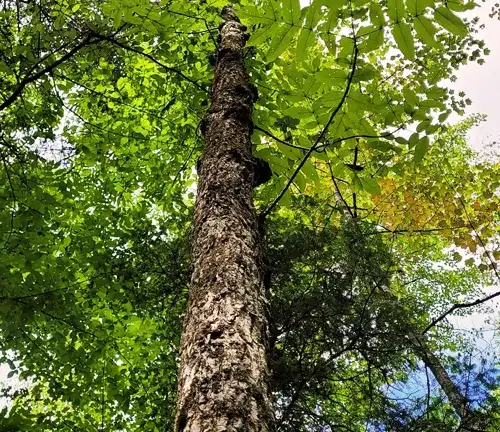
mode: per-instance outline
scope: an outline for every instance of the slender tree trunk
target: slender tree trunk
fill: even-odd
[[[425,336],[415,332],[410,329],[411,334],[407,335],[410,343],[411,347],[414,352],[424,363],[431,371],[436,380],[446,395],[455,412],[459,417],[461,421],[462,431],[481,432],[486,430],[486,426],[487,420],[469,408],[469,402],[443,366],[439,358],[428,348]]]
[[[189,296],[189,304],[183,327],[176,421],[176,432],[237,431],[271,431],[273,422],[272,398],[269,385],[267,305],[263,277],[263,243],[252,199],[253,188],[261,181],[263,163],[251,155],[252,109],[256,96],[244,66],[243,49],[249,34],[229,6],[223,10],[211,98],[211,105],[201,126],[205,139],[205,149],[198,166],[199,178],[192,243],[192,273]]]
[[[408,336],[412,350],[421,358],[425,365],[429,368],[450,402],[455,411],[460,418],[464,417],[467,413],[467,400],[462,394],[460,390],[442,365],[439,359],[428,347],[424,336],[415,333]]]
[[[421,334],[410,324],[409,318],[404,328],[405,328],[408,346],[414,353],[429,369],[445,394],[458,417],[460,418],[462,430],[473,432],[485,432],[487,420],[480,415],[469,408],[469,401],[456,384],[443,366],[440,360],[428,346],[426,336]],[[346,219],[351,219],[353,218],[348,208],[339,191],[335,190],[335,196],[339,207],[344,208],[343,214]],[[382,286],[378,288],[385,294],[390,297],[396,308],[399,302],[392,292],[388,288],[384,289]],[[390,286],[388,279],[384,285]]]

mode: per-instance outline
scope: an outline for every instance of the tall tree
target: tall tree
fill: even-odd
[[[266,294],[264,285],[263,240],[252,198],[252,189],[271,177],[265,178],[266,170],[270,174],[268,165],[252,156],[251,132],[253,103],[256,99],[256,88],[249,83],[249,76],[245,69],[243,48],[249,36],[230,6],[223,9],[211,97],[211,106],[201,123],[205,141],[204,151],[198,163],[199,182],[194,213],[192,256],[193,273],[191,277],[189,303],[183,327],[176,430],[183,431],[226,430],[267,431],[272,429],[273,420],[268,360],[268,327],[266,309]]]
[[[478,23],[461,20],[460,13],[476,6],[462,1],[360,0],[313,1],[303,8],[298,1],[235,1],[235,11],[226,7],[220,26],[220,11],[225,2],[70,1],[57,0],[45,2],[3,2],[0,29],[1,124],[2,226],[0,270],[3,282],[0,300],[3,362],[22,377],[35,377],[30,389],[14,393],[14,407],[3,425],[24,430],[157,430],[175,425],[176,430],[284,430],[393,428],[397,430],[449,430],[460,422],[431,387],[412,411],[394,402],[387,387],[418,371],[414,354],[400,341],[409,320],[416,333],[426,332],[430,352],[468,347],[441,325],[449,314],[485,302],[476,286],[496,276],[495,222],[499,164],[475,161],[462,139],[465,132],[447,134],[445,120],[452,111],[461,112],[468,100],[442,84],[463,62],[482,60],[484,44],[474,38]],[[448,248],[456,247],[454,259],[465,261],[465,269],[452,269]],[[444,389],[455,408],[466,404],[462,397],[453,399],[450,385]],[[180,337],[180,317],[185,309],[188,278],[190,298]],[[195,165],[199,175],[192,219]],[[468,407],[481,403],[466,392]],[[451,381],[450,364],[439,358]],[[182,359],[179,376],[175,373],[178,353]],[[263,256],[266,223],[268,259]],[[272,313],[266,317],[267,295]],[[346,213],[355,223],[342,222]]]

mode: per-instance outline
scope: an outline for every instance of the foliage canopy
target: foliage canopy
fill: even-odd
[[[404,342],[411,328],[427,332],[429,344],[467,393],[472,407],[494,412],[495,396],[485,394],[497,378],[487,363],[473,362],[465,355],[475,342],[455,332],[445,319],[432,322],[455,304],[483,298],[482,289],[497,282],[499,161],[481,159],[466,146],[466,133],[482,119],[475,116],[453,127],[445,123],[451,113],[461,114],[469,99],[445,86],[458,67],[470,61],[482,62],[488,51],[476,36],[479,23],[463,16],[477,4],[458,0],[315,0],[303,8],[298,0],[235,1],[236,12],[251,33],[246,52],[247,68],[260,96],[254,111],[253,152],[270,163],[273,179],[256,191],[255,203],[268,222],[267,242],[273,351],[271,360],[280,430],[452,430],[459,422],[441,390],[430,379],[420,388],[428,370]],[[51,0],[40,2],[5,0],[0,7],[0,201],[0,353],[12,376],[29,381],[24,389],[3,388],[12,402],[0,424],[4,430],[40,431],[95,430],[167,430],[171,424],[175,399],[177,350],[189,275],[190,216],[196,189],[196,162],[202,147],[200,128],[208,102],[220,9],[227,0],[173,1],[114,0],[102,1]]]

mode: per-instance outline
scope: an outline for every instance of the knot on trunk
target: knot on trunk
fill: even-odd
[[[254,171],[254,177],[253,186],[254,188],[266,183],[271,179],[272,175],[272,171],[268,162],[262,159],[257,157],[253,157]]]
[[[234,9],[232,5],[227,5],[222,8],[221,15],[224,21],[235,21],[240,22],[240,19],[238,18],[234,12]]]

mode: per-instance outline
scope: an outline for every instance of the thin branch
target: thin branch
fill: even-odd
[[[356,218],[357,218],[358,214],[357,213],[357,197],[355,192],[354,191],[352,195],[353,201],[353,217]],[[358,154],[359,149],[358,148],[358,143],[356,143],[356,145],[354,149],[353,166],[355,167],[357,166]]]
[[[463,208],[469,225],[477,237],[480,243],[484,250],[486,256],[494,273],[496,276],[498,281],[500,281],[500,276],[492,259],[481,237],[478,232],[475,228],[471,220],[468,212],[464,202],[461,195],[457,194],[460,202]]]
[[[135,53],[143,56],[147,58],[153,62],[167,71],[172,72],[178,75],[199,89],[205,92],[209,92],[205,87],[201,85],[196,81],[186,76],[183,72],[176,68],[167,66],[159,61],[149,54],[142,51],[138,49],[122,43],[115,39],[109,36],[99,34],[95,34],[96,37],[102,40],[105,40],[114,44],[124,49]]]
[[[0,111],[4,110],[17,100],[26,86],[31,83],[50,72],[56,68],[65,61],[72,57],[79,51],[83,48],[87,46],[96,42],[96,40],[92,40],[92,36],[87,36],[84,40],[75,46],[69,51],[53,63],[49,65],[43,69],[33,75],[27,76],[23,79],[14,91],[0,106]]]
[[[56,316],[49,312],[43,309],[38,309],[36,311],[53,319],[57,321],[61,322],[82,333],[87,334],[99,340],[103,340],[100,338],[95,334],[79,327],[67,320],[67,319]],[[17,303],[21,304],[25,306],[29,306],[29,304],[21,300],[13,300]]]
[[[424,334],[456,310],[476,306],[482,304],[499,296],[500,296],[500,291],[498,291],[485,297],[472,302],[462,303],[456,303],[427,326],[421,334]],[[474,226],[468,212],[462,197],[460,193],[458,193],[455,187],[449,184],[457,195],[461,205],[462,206],[470,228],[475,234],[484,250],[491,267],[498,281],[500,281],[500,276],[492,259],[486,248],[486,246],[478,232]]]
[[[339,198],[342,202],[352,218],[354,218],[354,216],[351,209],[344,198],[337,183],[332,170],[331,163],[328,163],[329,170],[331,175],[331,178]]]
[[[499,291],[477,300],[471,302],[461,303],[456,303],[450,308],[433,321],[423,330],[422,334],[426,333],[449,315],[456,310],[476,306],[482,304],[496,297],[500,296],[500,291]]]
[[[409,234],[416,233],[429,233],[438,232],[446,230],[452,230],[469,228],[465,226],[458,226],[456,227],[433,228],[427,229],[414,229],[416,230],[408,229],[401,229],[391,230],[388,228],[382,226],[383,230],[370,232],[363,234],[367,236],[379,234],[396,234],[411,233]]]
[[[265,130],[260,127],[256,125],[254,125],[254,129],[259,131],[268,136],[276,141],[289,147],[294,148],[305,151],[309,151],[309,148],[295,145],[281,139],[277,137],[269,131]]]
[[[393,135],[396,132],[402,129],[404,127],[402,126],[398,127],[398,128],[391,132],[387,132],[381,135],[372,135],[362,134],[349,136],[336,139],[332,141],[329,141],[316,147],[316,151],[320,151],[319,150],[332,145],[351,139],[366,138],[371,139],[375,139],[386,138]]]
[[[304,157],[288,180],[286,185],[277,197],[268,208],[263,211],[259,216],[262,221],[267,217],[285,194],[304,165],[312,153],[316,150],[319,143],[323,138],[338,112],[339,112],[347,98],[353,79],[356,67],[358,52],[356,41],[354,38],[353,58],[352,67],[344,93],[336,108],[334,110],[321,132],[313,144],[308,150]]]

